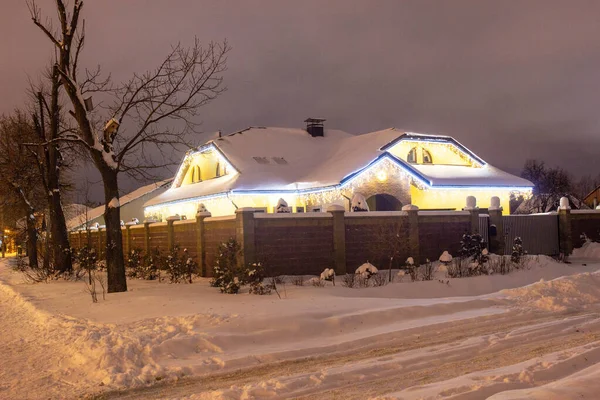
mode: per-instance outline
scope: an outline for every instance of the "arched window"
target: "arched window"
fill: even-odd
[[[193,166],[191,180],[192,183],[196,183],[201,182],[201,172],[200,167],[196,165],[197,166]]]
[[[220,162],[217,162],[216,167],[216,177],[220,177],[221,175],[221,167]]]
[[[409,151],[407,158],[407,161],[410,163],[417,163],[417,153],[416,146]]]
[[[423,163],[426,164],[433,164],[432,157],[429,151],[425,149],[422,149]]]

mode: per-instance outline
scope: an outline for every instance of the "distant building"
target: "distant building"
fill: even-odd
[[[481,207],[487,207],[492,196],[500,197],[504,212],[508,214],[510,194],[529,195],[533,186],[531,182],[500,170],[487,163],[452,137],[405,132],[394,128],[360,135],[354,135],[337,130],[324,129],[323,119],[308,119],[306,129],[255,127],[217,138],[187,153],[169,189],[145,203],[146,218],[162,219],[177,214],[193,219],[201,203],[215,216],[233,214],[239,207],[253,207],[271,213],[282,198],[293,212],[323,211],[331,204],[339,204],[350,210],[352,197],[358,194],[363,195],[371,211],[387,211],[400,210],[403,205],[414,204],[422,209],[445,210],[463,209],[467,196],[473,195],[478,198]]]
[[[143,204],[154,197],[164,192],[169,186],[173,179],[166,180],[141,187],[128,194],[124,195],[120,197],[120,210],[121,218],[124,222],[128,222],[135,218],[142,222],[144,215]],[[77,204],[80,213],[71,217],[67,221],[67,229],[70,231],[82,229],[96,224],[104,225],[104,217],[105,205],[90,209]]]
[[[600,186],[598,186],[598,187],[588,194],[584,199],[584,203],[589,207],[593,209],[596,209],[599,205],[600,207]]]

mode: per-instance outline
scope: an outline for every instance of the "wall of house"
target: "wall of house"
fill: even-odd
[[[408,161],[408,155],[412,148],[417,148],[417,164],[423,164],[423,154],[422,149],[426,150],[431,154],[433,163],[435,165],[461,165],[468,166],[472,165],[468,157],[461,152],[453,145],[444,143],[436,143],[412,141],[401,141],[386,151],[405,161]]]
[[[495,190],[449,189],[427,189],[423,190],[411,185],[410,190],[412,204],[416,205],[421,209],[439,209],[462,210],[465,206],[467,196],[474,196],[479,199],[486,199],[478,202],[478,207],[483,208],[488,208],[491,197],[495,196],[499,196],[504,215],[510,213],[510,191]]]

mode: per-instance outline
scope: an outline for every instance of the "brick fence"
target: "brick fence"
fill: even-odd
[[[479,210],[442,212],[411,211],[349,213],[333,207],[324,213],[264,214],[249,208],[238,209],[235,216],[211,217],[209,213],[199,213],[196,220],[157,222],[122,227],[125,255],[135,248],[147,253],[157,248],[165,254],[176,245],[186,249],[200,263],[202,276],[210,276],[219,244],[233,237],[241,244],[242,262],[262,261],[276,274],[319,274],[326,268],[334,268],[339,275],[353,271],[366,260],[383,267],[388,265],[390,255],[394,254],[397,263],[412,257],[422,263],[427,259],[437,260],[444,249],[455,255],[458,251],[461,238],[464,233],[479,233]],[[582,245],[582,233],[595,240],[600,240],[600,212],[561,210],[554,214],[558,220],[558,233],[561,253],[570,254],[573,248]],[[486,211],[493,230],[488,231],[490,252],[501,254],[505,252],[502,210],[491,210]],[[104,256],[105,230],[72,231],[70,238],[72,247],[78,248],[87,244],[96,248],[100,255]]]

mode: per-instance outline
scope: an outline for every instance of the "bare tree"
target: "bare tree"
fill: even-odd
[[[122,172],[135,176],[148,176],[149,170],[164,167],[172,162],[159,162],[149,154],[149,149],[156,149],[163,157],[165,149],[190,144],[188,138],[197,126],[193,120],[198,114],[199,108],[217,97],[224,89],[222,82],[222,73],[225,69],[229,47],[227,43],[211,43],[204,48],[197,39],[190,48],[179,45],[174,46],[158,67],[142,74],[136,74],[128,81],[121,85],[112,85],[109,79],[102,79],[99,68],[91,72],[79,73],[79,60],[85,41],[84,22],[80,17],[83,4],[82,0],[74,0],[68,11],[64,0],[56,0],[60,28],[54,29],[51,23],[42,21],[41,11],[34,1],[29,3],[32,19],[53,44],[58,55],[56,67],[73,108],[71,112],[77,122],[79,129],[71,134],[64,135],[61,139],[78,143],[86,148],[101,176],[104,184],[107,244],[106,259],[109,292],[127,291],[120,223],[120,212],[118,174]],[[110,96],[112,104],[104,108],[105,114],[100,116],[100,110],[92,108],[89,94],[100,93]],[[168,124],[179,128],[167,128]]]
[[[36,160],[23,144],[26,141],[32,139],[35,135],[33,126],[24,113],[17,111],[13,115],[0,118],[0,186],[3,190],[5,206],[10,205],[16,206],[25,218],[27,245],[27,252],[29,259],[29,266],[33,269],[37,269],[38,265],[37,240],[38,235],[35,216],[37,210],[43,205],[38,202],[43,196],[39,176],[34,166]]]
[[[561,168],[557,167],[553,168],[548,168],[543,161],[531,160],[527,160],[524,166],[521,176],[534,184],[533,193],[534,200],[532,203],[535,208],[531,212],[546,212],[550,209],[555,207],[555,203],[557,203],[561,197],[571,194],[573,186],[571,178],[567,172]]]
[[[40,178],[48,200],[48,225],[46,241],[50,245],[46,248],[51,252],[54,268],[59,272],[72,272],[72,259],[65,216],[62,204],[62,196],[64,185],[63,174],[68,165],[65,157],[68,152],[67,143],[58,140],[64,135],[73,133],[74,129],[67,125],[60,102],[61,77],[55,65],[46,74],[47,80],[50,84],[48,89],[44,83],[32,88],[32,93],[36,103],[33,119],[36,134],[35,143],[31,144],[31,152],[35,156]]]

